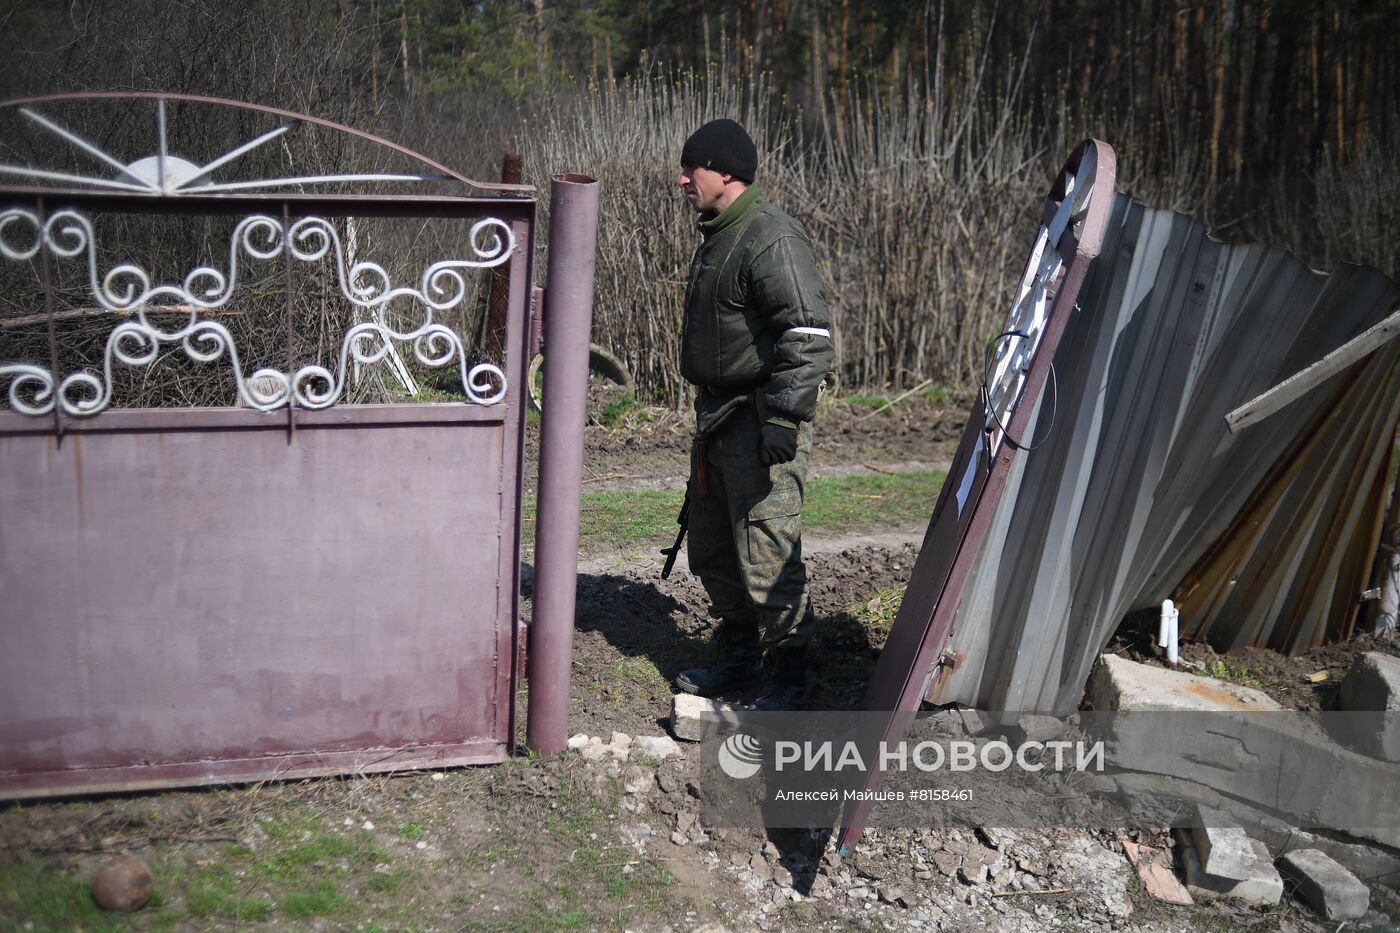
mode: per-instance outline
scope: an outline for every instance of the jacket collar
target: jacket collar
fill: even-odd
[[[764,200],[755,185],[751,185],[720,214],[701,219],[698,223],[698,228],[706,239],[750,216]]]

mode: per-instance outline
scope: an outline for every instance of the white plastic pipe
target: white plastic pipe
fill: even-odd
[[[1158,639],[1158,646],[1166,649],[1167,659],[1170,666],[1177,667],[1179,660],[1178,631],[1179,613],[1171,599],[1163,600]]]

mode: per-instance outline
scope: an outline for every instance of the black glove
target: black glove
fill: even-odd
[[[766,466],[790,462],[795,458],[797,450],[797,429],[770,422],[766,422],[761,425],[761,433],[759,449],[761,462]]]

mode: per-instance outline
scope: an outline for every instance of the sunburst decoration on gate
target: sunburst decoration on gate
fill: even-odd
[[[261,213],[242,218],[230,236],[227,269],[197,266],[178,284],[157,284],[144,268],[128,261],[101,272],[92,220],[76,209],[63,209],[48,216],[20,207],[0,208],[0,258],[27,263],[45,249],[53,259],[86,265],[87,288],[102,310],[129,316],[106,337],[101,374],[81,370],[61,377],[43,366],[27,363],[0,363],[0,383],[9,379],[8,400],[13,411],[37,417],[58,409],[74,418],[96,415],[112,402],[114,363],[147,367],[156,361],[162,345],[178,344],[190,359],[207,364],[227,355],[241,404],[267,412],[291,405],[309,409],[329,408],[343,397],[349,364],[376,364],[397,353],[396,344],[408,345],[419,363],[431,368],[459,367],[463,391],[471,402],[490,406],[506,398],[506,375],[499,366],[486,362],[469,365],[462,339],[433,315],[459,306],[469,293],[463,270],[499,267],[516,251],[517,241],[508,222],[488,217],[471,225],[468,245],[472,258],[437,261],[426,267],[416,285],[396,284],[383,265],[355,259],[352,233],[349,252],[331,221],[317,215],[287,221]],[[400,145],[330,121],[240,102],[173,94],[80,94],[6,102],[29,123],[65,143],[73,153],[105,167],[105,176],[0,161],[0,174],[46,185],[67,185],[88,190],[176,199],[191,195],[231,195],[269,189],[351,183],[449,181],[492,190],[529,191],[529,186],[478,183]],[[265,366],[245,375],[234,337],[224,325],[199,314],[224,307],[237,288],[241,264],[277,260],[331,264],[341,295],[354,306],[370,311],[373,319],[353,324],[342,337],[336,373],[316,363],[288,371]],[[285,177],[216,181],[213,174],[304,124],[327,127],[394,150],[434,169],[434,173],[301,174]],[[157,153],[126,163],[36,107],[56,102],[135,98],[156,102]],[[199,165],[168,152],[166,99],[243,108],[278,117],[280,124]],[[389,324],[384,310],[393,300],[421,305],[422,318],[412,330],[397,330]],[[169,313],[173,305],[189,314],[181,326],[164,330],[148,319],[147,310]]]

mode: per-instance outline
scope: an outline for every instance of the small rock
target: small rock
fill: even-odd
[[[1022,714],[1017,721],[1017,725],[1023,730],[1027,741],[1040,742],[1047,742],[1058,738],[1066,731],[1066,723],[1058,717],[1033,714]]]
[[[758,853],[749,858],[748,867],[753,874],[762,882],[766,883],[772,880],[772,871],[770,867]]]
[[[677,742],[669,736],[638,736],[633,739],[630,748],[630,753],[633,758],[641,757],[664,760],[680,755],[682,751]]]
[[[610,743],[614,748],[626,748],[632,744],[632,736],[623,732],[613,731]]]
[[[621,769],[617,762],[615,761],[609,763],[604,773],[610,778],[615,778],[621,776]]]
[[[779,861],[781,854],[776,844],[769,840],[764,843],[760,850],[760,854],[771,864]]]
[[[913,877],[919,880],[930,880],[934,877],[932,871],[925,869],[920,869],[913,872]]]
[[[738,710],[734,705],[683,693],[673,696],[670,724],[674,737],[688,741],[699,742],[716,735],[724,723],[737,724],[739,720]]]
[[[1278,866],[1282,874],[1296,886],[1298,896],[1329,920],[1347,920],[1362,917],[1369,908],[1369,889],[1341,865],[1319,850],[1306,849],[1288,852],[1279,859]]]
[[[91,883],[91,892],[94,900],[103,910],[129,912],[139,910],[148,902],[153,891],[154,880],[150,869],[144,860],[134,855],[120,855],[108,860],[98,870]]]
[[[657,771],[656,776],[656,781],[657,785],[663,793],[670,794],[678,789],[679,784],[673,772],[670,769],[664,768]]]
[[[375,824],[369,820],[365,820],[361,826],[362,830],[367,832],[375,830]]]
[[[445,779],[445,774],[442,772],[433,772],[430,778],[434,781],[441,781]]]
[[[971,864],[965,863],[958,869],[958,877],[965,883],[971,885],[978,885],[987,881],[989,873],[986,863],[976,862]]]
[[[940,850],[932,854],[932,859],[936,868],[945,876],[952,877],[958,870],[961,864],[961,859],[956,853],[946,850]]]
[[[571,750],[581,750],[589,744],[590,738],[586,733],[579,733],[570,737],[567,741],[567,747]]]
[[[897,887],[885,886],[881,886],[877,888],[877,896],[881,902],[894,905],[905,909],[909,906],[903,890]]]
[[[629,795],[637,795],[649,790],[654,784],[649,773],[644,769],[632,764],[624,772],[624,791]]]
[[[867,855],[862,855],[853,860],[851,865],[860,876],[877,881],[883,880],[888,876],[890,869],[888,865]]]
[[[602,742],[601,737],[591,737],[585,746],[580,749],[580,753],[585,760],[592,762],[597,762],[602,760],[610,755],[610,748]]]
[[[847,890],[846,894],[847,898],[855,900],[862,900],[871,896],[871,892],[867,887],[861,886],[857,886]]]

